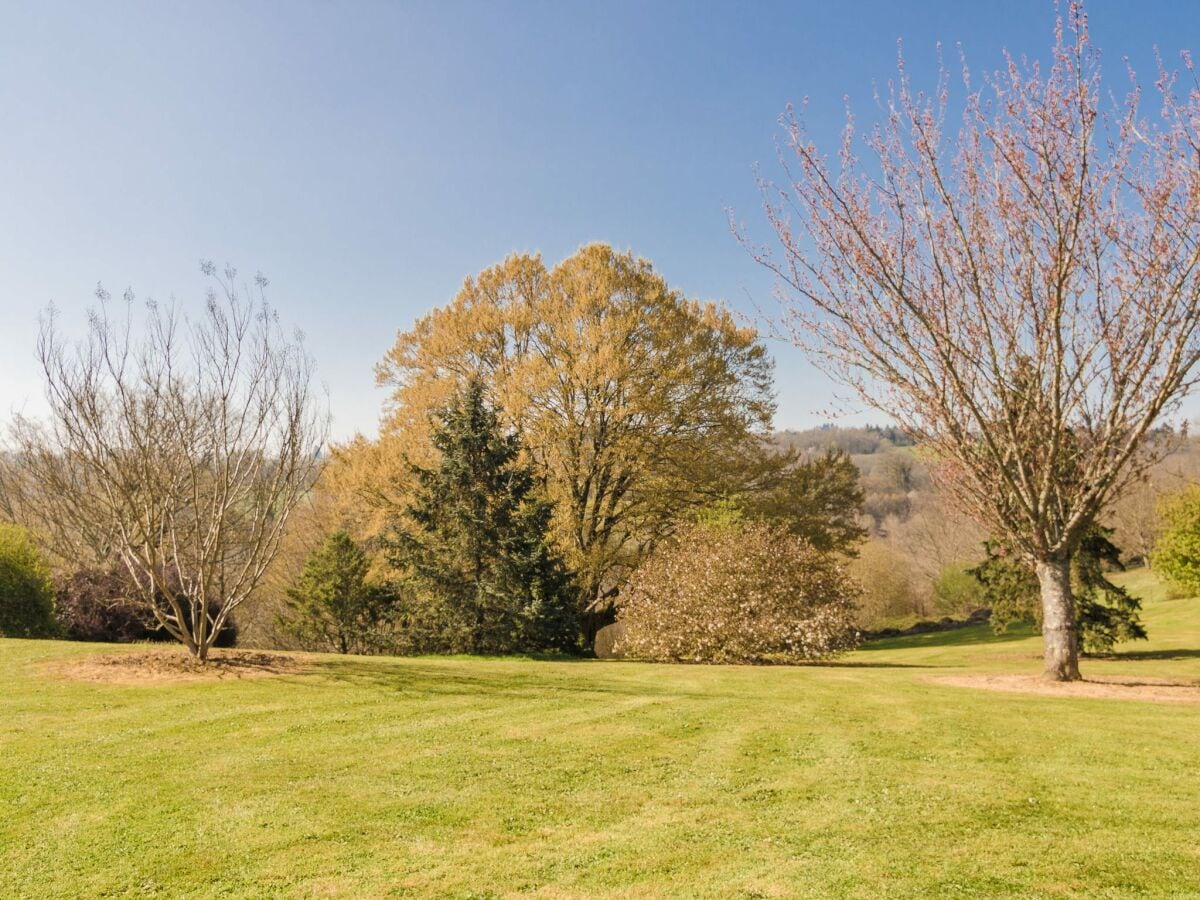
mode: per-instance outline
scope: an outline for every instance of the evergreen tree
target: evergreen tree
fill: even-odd
[[[381,588],[370,583],[367,578],[370,562],[363,550],[342,530],[330,536],[324,545],[310,555],[295,586],[287,592],[291,615],[281,624],[307,648],[347,653],[371,653],[386,648],[387,629],[391,599]]]
[[[402,623],[409,648],[415,652],[500,653],[578,649],[579,629],[570,576],[548,539],[553,507],[541,495],[531,466],[522,459],[520,437],[501,432],[497,410],[486,402],[482,382],[475,380],[433,419],[432,441],[441,458],[434,468],[411,467],[417,490],[388,542],[392,561],[404,574],[406,597]]]
[[[1095,525],[1082,542],[1072,562],[1072,590],[1084,648],[1089,652],[1107,652],[1119,641],[1146,639],[1147,635],[1138,615],[1141,608],[1140,600],[1105,577],[1105,566],[1121,569],[1120,550],[1110,539],[1113,530]],[[1032,621],[1040,627],[1039,583],[1033,569],[998,543],[990,540],[985,544],[987,559],[978,566],[967,571],[983,585],[984,600],[991,607],[993,627],[1000,632],[1016,621]]]

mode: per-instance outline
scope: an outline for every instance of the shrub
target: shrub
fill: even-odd
[[[1163,497],[1159,507],[1159,517],[1161,532],[1156,542],[1152,556],[1153,567],[1177,588],[1191,596],[1200,594],[1200,485],[1192,485],[1181,492]]]
[[[962,564],[952,564],[942,568],[934,581],[933,588],[934,603],[938,612],[944,614],[969,613],[985,605],[983,586]]]
[[[12,524],[0,523],[0,637],[53,637],[57,631],[54,615],[54,596],[48,565],[24,528]]]
[[[124,569],[115,566],[82,568],[59,580],[56,593],[56,617],[64,636],[75,640],[120,643],[144,641],[175,641],[173,637],[158,625],[151,611],[135,598],[138,594]],[[237,628],[230,617],[213,645],[220,647],[232,647],[236,643]],[[217,612],[214,603],[211,612]]]
[[[856,586],[833,556],[820,552],[781,525],[735,522],[719,525],[699,523],[682,530],[675,538],[652,553],[634,575],[620,600],[618,621],[624,629],[615,650],[628,656],[654,660],[724,663],[794,662],[828,657],[854,645],[858,635],[853,623]]]
[[[73,640],[115,642],[129,642],[150,640],[153,629],[147,625],[145,611],[128,599],[127,580],[121,573],[108,569],[87,568],[78,570],[59,580],[57,592],[56,615],[65,635]]]

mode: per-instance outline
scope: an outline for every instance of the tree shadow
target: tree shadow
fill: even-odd
[[[883,650],[985,645],[986,644],[1000,644],[1026,640],[1034,634],[1026,628],[1014,628],[998,634],[987,625],[976,625],[967,627],[928,632],[920,634],[881,638],[866,642],[859,648],[861,653]]]
[[[1147,651],[1124,651],[1090,657],[1097,659],[1115,661],[1160,660],[1168,661],[1173,660],[1200,659],[1200,649],[1173,649],[1171,650]]]
[[[491,667],[472,672],[446,664],[440,660],[425,662],[420,658],[381,657],[378,661],[367,658],[342,658],[311,661],[305,672],[320,675],[320,680],[430,697],[471,695],[537,700],[553,695],[563,695],[677,699],[733,699],[747,696],[737,690],[735,682],[710,690],[672,680],[656,679],[650,670],[642,670],[637,680],[575,679],[576,672],[564,673],[534,665],[525,670],[498,671]],[[847,669],[922,669],[947,668],[941,665],[845,660],[824,660],[791,665],[721,666],[698,664],[663,664],[679,670],[689,669],[697,671],[729,669],[786,670],[830,668]],[[625,662],[630,664],[613,668],[620,674],[637,672],[631,661],[604,661],[554,658],[553,662]],[[525,657],[469,658],[482,663],[524,661]],[[391,663],[392,659],[404,659],[402,664]]]
[[[599,695],[641,697],[719,696],[714,692],[678,690],[676,686],[647,684],[643,681],[626,684],[607,682],[575,682],[554,676],[547,670],[532,669],[527,672],[499,672],[493,669],[471,674],[438,663],[423,664],[410,657],[401,665],[366,660],[333,660],[316,662],[311,671],[318,672],[324,680],[429,696],[467,695],[533,699],[544,698],[549,694]],[[497,662],[512,661],[518,658],[479,658],[479,662]]]
[[[880,662],[841,660],[824,660],[797,664],[795,668],[836,668],[859,669],[924,669],[947,668],[959,668],[945,664],[929,663],[914,663]],[[871,649],[864,645],[860,650]]]

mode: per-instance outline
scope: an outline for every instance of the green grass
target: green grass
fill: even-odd
[[[0,896],[614,896],[1200,896],[1200,706],[1037,697],[949,687],[923,681],[930,674],[970,671],[1037,672],[1038,638],[973,629],[875,643],[834,665],[796,668],[675,667],[613,662],[542,662],[526,660],[324,658],[308,673],[241,681],[123,686],[62,681],[45,672],[48,661],[114,650],[108,646],[0,640]],[[1149,575],[1136,572],[1127,579],[1146,593],[1151,642],[1129,647],[1133,655],[1086,663],[1085,671],[1200,679],[1200,600],[1169,600]]]

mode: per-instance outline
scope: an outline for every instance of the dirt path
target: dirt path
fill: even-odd
[[[1200,703],[1200,681],[1182,681],[1136,676],[1109,676],[1093,677],[1079,682],[1057,683],[1042,680],[1039,676],[1008,674],[930,675],[923,680],[936,684],[1022,694],[1071,698],[1128,700],[1165,703]]]

